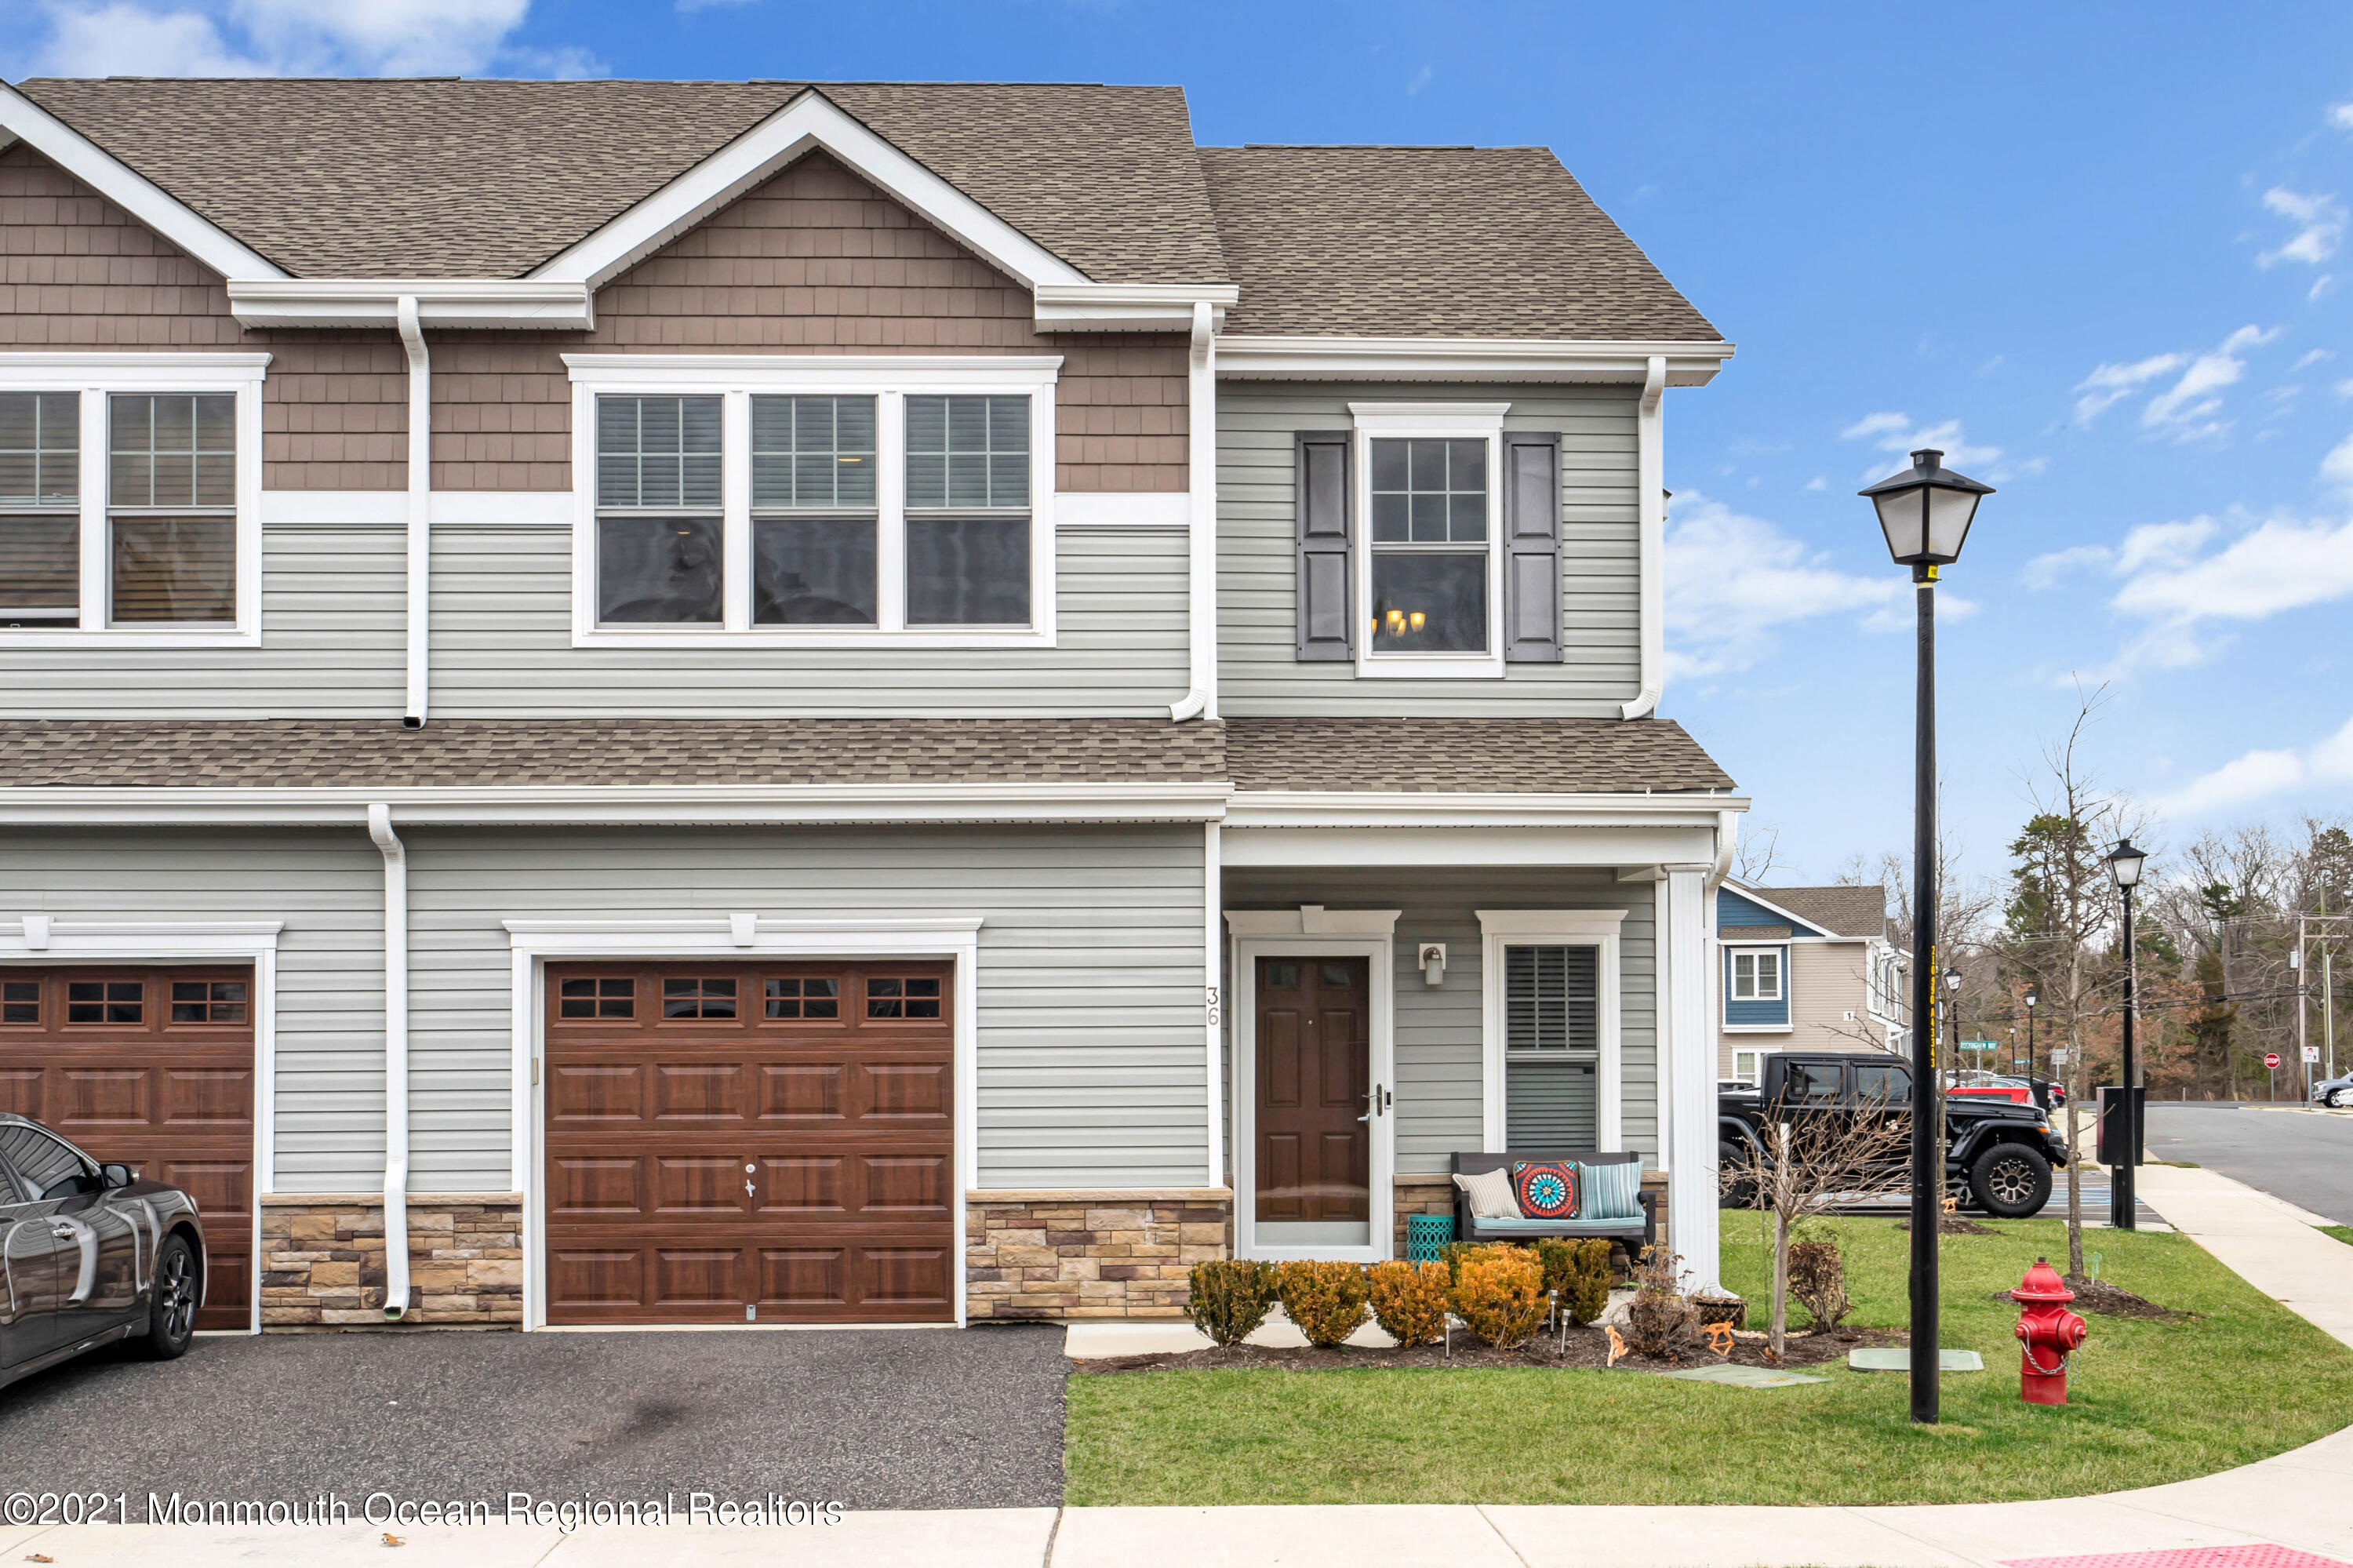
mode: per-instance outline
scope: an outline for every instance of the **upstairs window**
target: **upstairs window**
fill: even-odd
[[[579,594],[575,641],[723,641],[830,647],[880,639],[934,647],[1050,644],[1052,372],[1059,361],[976,357],[968,362],[848,358],[567,355],[596,482],[575,560],[593,582]]]
[[[80,533],[79,395],[73,392],[0,392],[0,627],[77,627],[79,623],[79,538]]]
[[[1371,644],[1374,653],[1484,653],[1489,647],[1488,442],[1479,440],[1373,440],[1371,443]]]
[[[268,355],[124,352],[47,355],[39,367],[0,365],[0,646],[182,646],[258,643],[259,637],[259,405]]]
[[[1778,1001],[1781,999],[1780,955],[1778,949],[1735,951],[1732,956],[1732,998],[1736,1001]]]

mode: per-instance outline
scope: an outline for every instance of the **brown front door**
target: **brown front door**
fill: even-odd
[[[954,1313],[954,970],[947,963],[825,964],[658,963],[547,966],[544,1060],[548,1317],[549,1323],[943,1321]]]
[[[196,1204],[205,1233],[207,1279],[197,1329],[244,1329],[251,1322],[256,1003],[250,966],[0,968],[0,1108],[28,1117],[67,1138],[100,1160],[129,1163],[145,1177],[184,1189]]]
[[[1370,966],[1365,958],[1259,958],[1256,969],[1256,1219],[1261,1224],[1366,1223],[1369,1217],[1370,1121]]]

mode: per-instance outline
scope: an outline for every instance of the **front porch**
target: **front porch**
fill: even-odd
[[[1712,892],[1731,843],[1726,799],[1690,796],[1605,803],[1609,821],[1561,821],[1560,796],[1504,809],[1519,821],[1438,825],[1453,802],[1382,803],[1394,819],[1369,832],[1299,821],[1264,821],[1267,808],[1241,796],[1220,837],[1225,1015],[1221,1076],[1236,1255],[1271,1258],[1314,1256],[1372,1261],[1406,1255],[1408,1218],[1454,1211],[1451,1160],[1458,1151],[1636,1151],[1659,1211],[1662,1241],[1683,1255],[1694,1287],[1717,1284],[1714,1036],[1704,984],[1713,949]]]

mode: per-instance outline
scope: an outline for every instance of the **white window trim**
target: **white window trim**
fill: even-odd
[[[30,352],[0,354],[0,392],[79,392],[79,629],[0,629],[0,649],[172,648],[259,647],[262,639],[261,411],[263,383],[271,356],[265,353]],[[228,623],[154,623],[152,628],[107,625],[111,591],[108,541],[109,398],[114,393],[232,393],[237,397],[236,547],[236,616]]]
[[[1039,648],[1057,646],[1055,588],[1055,396],[1060,356],[957,356],[681,355],[565,354],[572,382],[574,504],[573,646],[582,647],[698,648]],[[749,399],[754,395],[873,396],[878,399],[877,563],[879,625],[869,629],[755,627],[752,622]],[[1031,404],[1030,625],[1020,628],[907,628],[904,618],[904,397],[908,395],[1028,395]],[[596,619],[596,396],[711,395],[723,397],[723,555],[725,564],[723,623],[700,627],[599,625]]]
[[[1477,910],[1482,936],[1482,1149],[1504,1151],[1507,1128],[1505,1078],[1507,1067],[1504,949],[1509,946],[1591,946],[1597,948],[1597,1033],[1595,1141],[1598,1153],[1624,1150],[1620,980],[1620,934],[1626,910]]]
[[[1732,1081],[1755,1083],[1761,1082],[1762,1057],[1768,1047],[1759,1045],[1736,1047],[1732,1052],[1733,1062]],[[1757,1058],[1757,1065],[1758,1070],[1755,1075],[1744,1075],[1739,1071],[1739,1060],[1744,1055]]]
[[[278,943],[284,923],[274,920],[190,921],[88,921],[30,913],[13,920],[0,920],[0,968],[92,963],[205,963],[249,962],[254,968],[252,1018],[254,1032],[254,1171],[248,1332],[259,1335],[262,1245],[259,1227],[263,1198],[275,1191],[275,1040]]]
[[[1356,674],[1362,679],[1500,679],[1506,673],[1503,650],[1503,498],[1500,492],[1503,423],[1509,403],[1350,403],[1354,423],[1352,512],[1355,519],[1353,602],[1369,615],[1373,553],[1370,446],[1372,440],[1482,438],[1487,445],[1487,649],[1482,653],[1376,654],[1369,620],[1356,629]]]
[[[1729,974],[1736,973],[1738,961],[1743,957],[1770,956],[1775,985],[1771,993],[1742,996],[1727,992],[1727,1001],[1786,1002],[1788,991],[1786,971],[1787,955],[1780,944],[1727,944],[1724,948]]]
[[[1364,1262],[1388,1261],[1394,1254],[1395,1086],[1394,1058],[1396,959],[1394,931],[1398,910],[1333,910],[1309,906],[1281,911],[1228,911],[1225,917],[1232,944],[1231,972],[1233,1049],[1231,1125],[1236,1257],[1275,1260],[1318,1259]],[[1365,958],[1368,963],[1371,1005],[1368,1079],[1377,1093],[1387,1087],[1391,1101],[1372,1116],[1368,1162],[1368,1237],[1366,1245],[1266,1246],[1257,1243],[1255,1232],[1256,960],[1261,957]]]
[[[1723,1033],[1729,1035],[1770,1034],[1787,1035],[1795,1033],[1788,970],[1790,955],[1784,941],[1767,943],[1722,942],[1719,978],[1724,992],[1719,1025]],[[1733,969],[1738,954],[1773,953],[1776,957],[1776,968],[1779,983],[1777,996],[1739,998],[1732,995]],[[1729,1022],[1729,1007],[1736,1001],[1779,1002],[1785,1009],[1785,1021],[1777,1023],[1736,1024]]]
[[[511,952],[511,1142],[513,1188],[523,1194],[523,1330],[546,1328],[544,1097],[537,1068],[544,1026],[544,966],[549,960],[702,959],[739,961],[830,959],[948,959],[954,961],[953,1077],[955,1100],[953,1160],[953,1319],[959,1327],[968,1323],[965,1283],[966,1193],[978,1187],[976,1086],[978,938],[982,916],[801,920],[738,913],[714,918],[655,920],[505,920]]]

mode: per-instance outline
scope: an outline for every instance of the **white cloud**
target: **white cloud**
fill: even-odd
[[[1775,650],[1778,630],[1824,616],[1856,615],[1901,607],[1903,625],[1909,626],[1909,581],[1892,571],[1872,576],[1849,574],[1826,564],[1827,558],[1764,519],[1744,514],[1697,493],[1677,496],[1665,549],[1666,612],[1670,675],[1694,676],[1750,668]]]
[[[2353,783],[2353,721],[2301,753],[2292,749],[2253,749],[2196,779],[2173,794],[2154,803],[2164,815],[2191,820],[2297,789]]]
[[[2129,565],[2120,558],[2117,569],[2128,577],[2112,601],[2121,611],[2186,626],[2203,620],[2253,620],[2353,595],[2353,524],[2306,523],[2269,520],[2210,555],[2193,554],[2205,536],[2191,545],[2169,537]],[[2158,526],[2189,530],[2208,520]]]
[[[2234,331],[2218,347],[2195,356],[2171,387],[2151,398],[2143,410],[2141,423],[2145,429],[2182,442],[2220,436],[2230,429],[2230,421],[2220,417],[2223,404],[2221,390],[2237,383],[2245,374],[2245,352],[2274,340],[2281,329],[2262,330],[2251,324]]]
[[[2092,545],[2072,547],[2033,557],[2021,574],[2026,587],[2032,590],[2042,591],[2055,588],[2080,571],[2104,569],[2112,566],[2115,553],[2106,546]]]
[[[507,41],[525,19],[531,0],[370,0],[359,5],[322,5],[313,0],[203,0],[170,8],[121,0],[100,5],[58,0],[45,7],[50,36],[35,52],[37,71],[69,75],[476,74],[498,62],[543,74],[569,74],[594,64],[575,49],[546,53],[512,49]]]
[[[2303,195],[2278,185],[2266,191],[2262,199],[2265,209],[2299,226],[2296,233],[2282,246],[2259,255],[2258,263],[2266,269],[2284,260],[2317,266],[2335,255],[2344,237],[2348,216],[2345,207],[2331,194]]]
[[[2103,363],[2073,389],[2080,394],[2074,408],[2078,422],[2087,424],[2107,408],[2131,395],[2153,378],[2177,369],[2187,361],[2188,355],[2168,352],[2127,364]]]
[[[2332,105],[2326,113],[2328,122],[2337,129],[2353,132],[2353,101]]]
[[[2323,348],[2316,348],[2308,351],[2298,358],[2291,368],[2293,372],[2299,372],[2312,366],[2328,361],[2334,357],[2333,352]]]
[[[1416,96],[1430,83],[1433,77],[1433,69],[1426,65],[1419,69],[1409,80],[1405,90],[1407,96]]]
[[[1826,475],[1817,474],[1801,488],[1808,492],[1826,492],[1829,486]]]
[[[1841,440],[1868,440],[1877,450],[1904,454],[1928,447],[1943,451],[1947,465],[1956,469],[1985,466],[2000,460],[2002,448],[1968,445],[1960,421],[1952,418],[1932,426],[1915,426],[1907,414],[1880,410],[1867,415],[1839,432]],[[1885,475],[1874,472],[1867,483]]]
[[[2320,466],[2320,471],[2324,480],[2336,488],[2353,493],[2353,436],[2349,436],[2325,456]]]

